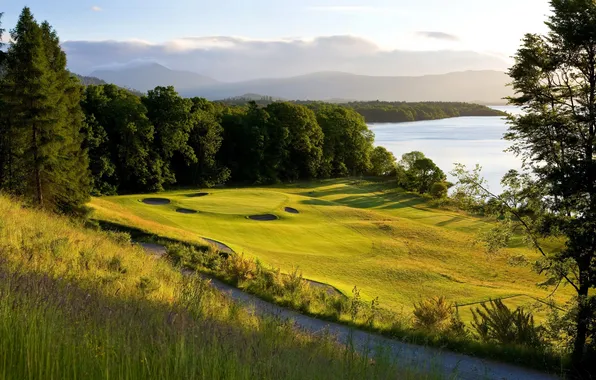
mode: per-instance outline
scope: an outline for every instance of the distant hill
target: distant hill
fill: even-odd
[[[117,70],[94,71],[91,75],[116,85],[129,87],[144,91],[158,86],[173,85],[181,95],[188,97],[198,96],[213,100],[251,98],[259,100],[265,97],[296,100],[334,100],[334,102],[379,100],[384,101],[402,101],[413,102],[426,101],[479,102],[485,104],[503,103],[502,98],[511,95],[511,89],[505,85],[511,80],[505,73],[497,71],[469,71],[444,74],[411,77],[401,76],[369,76],[338,72],[320,72],[286,78],[270,78],[230,83],[224,83],[192,72],[176,71],[157,64],[150,64],[142,66]]]
[[[216,80],[193,72],[172,70],[156,63],[151,63],[120,69],[111,69],[97,70],[91,73],[90,76],[99,78],[107,82],[115,84],[124,87],[133,88],[145,92],[158,86],[173,86],[179,91],[186,89],[192,89],[207,86],[212,86],[218,84]]]
[[[95,77],[89,76],[85,76],[74,73],[71,72],[71,74],[78,78],[82,85],[86,86],[95,85],[97,86],[102,85],[108,84],[107,82],[101,79]],[[144,94],[143,93],[135,89],[124,86],[119,86],[129,91],[138,96],[142,96]]]
[[[102,85],[107,84],[105,81],[98,78],[89,76],[85,76],[74,73],[71,74],[77,77],[84,86],[95,85]]]
[[[461,102],[480,101],[486,104],[500,102],[502,98],[511,95],[511,89],[505,85],[511,80],[505,73],[496,71],[468,71],[445,74],[414,77],[390,77],[368,76],[334,72],[317,73],[287,78],[272,78],[233,83],[223,83],[213,86],[199,86],[195,88],[182,90],[181,94],[185,96],[201,96],[210,99],[224,99],[247,93],[267,94],[269,96],[297,100],[323,100],[336,99],[398,101],[416,102],[421,101],[457,101]]]

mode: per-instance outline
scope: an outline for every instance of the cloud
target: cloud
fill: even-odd
[[[491,69],[506,71],[509,63],[497,56],[470,51],[441,50],[437,51],[384,50],[371,41],[353,36],[340,35],[307,39],[261,40],[224,36],[194,37],[178,39],[158,44],[138,40],[128,41],[67,41],[62,45],[67,54],[70,69],[81,74],[87,74],[99,68],[115,67],[143,62],[156,62],[176,70],[192,71],[224,81],[236,81],[268,77],[286,77],[321,71],[340,71],[366,75],[410,76],[415,75],[438,74],[455,71]]]
[[[419,31],[415,34],[423,38],[436,39],[448,41],[459,41],[460,39],[459,37],[455,35],[442,32],[434,31]]]
[[[102,8],[98,6],[92,6],[91,9],[92,11],[97,12],[101,12],[102,10]]]

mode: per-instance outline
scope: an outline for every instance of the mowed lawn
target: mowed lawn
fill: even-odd
[[[137,227],[165,236],[192,241],[205,237],[226,243],[238,252],[258,258],[263,263],[289,272],[297,266],[306,278],[331,284],[349,296],[356,285],[365,299],[379,298],[381,305],[396,311],[410,312],[414,302],[424,298],[443,295],[452,301],[464,304],[502,297],[517,296],[505,302],[514,306],[533,307],[537,299],[545,299],[550,293],[550,289],[541,289],[536,285],[546,279],[532,272],[530,266],[516,267],[507,264],[511,255],[525,254],[531,261],[538,257],[536,253],[517,242],[497,255],[490,256],[476,243],[477,232],[489,226],[487,222],[464,214],[431,208],[424,198],[396,190],[386,183],[344,179],[255,188],[188,190],[152,194],[94,198],[90,205],[95,209],[94,218]],[[167,198],[172,202],[165,205],[148,205],[141,201],[149,197]],[[270,221],[256,221],[246,217],[254,214],[274,214],[280,219]],[[570,293],[565,288],[555,294],[556,303],[563,304]],[[197,210],[196,214],[177,213],[178,208]],[[461,309],[464,319],[470,319],[469,306]],[[285,207],[297,208],[298,214],[286,213]],[[199,191],[209,192],[206,196],[194,196]]]

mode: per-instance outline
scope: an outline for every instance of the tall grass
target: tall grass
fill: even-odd
[[[86,230],[73,221],[22,208],[18,202],[0,196],[0,377],[6,379],[106,379],[110,378],[127,379],[349,379],[432,378],[438,376],[417,374],[414,369],[397,368],[393,361],[381,355],[372,359],[356,353],[348,346],[340,346],[329,336],[312,336],[296,330],[291,323],[258,318],[217,291],[205,280],[195,277],[184,278],[163,259],[147,257],[142,250],[129,244],[125,235]]]

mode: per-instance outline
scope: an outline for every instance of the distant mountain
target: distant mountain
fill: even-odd
[[[231,83],[218,82],[214,79],[190,72],[171,70],[158,64],[145,65],[116,70],[107,70],[95,71],[90,75],[117,85],[144,91],[160,86],[173,85],[181,95],[188,97],[199,96],[212,100],[245,98],[260,99],[270,97],[274,99],[339,101],[344,100],[365,101],[370,100],[393,101],[449,101],[480,102],[486,104],[503,103],[502,98],[512,95],[510,88],[506,86],[511,80],[505,73],[497,71],[473,71],[457,72],[439,75],[415,76],[374,76],[358,75],[341,72],[319,72],[287,78],[269,78]]]
[[[172,70],[156,63],[151,63],[118,69],[111,69],[97,70],[91,73],[90,76],[99,78],[107,82],[111,83],[124,87],[133,88],[145,92],[158,86],[173,86],[179,91],[217,85],[219,82],[214,79],[192,72]]]
[[[414,102],[419,101],[480,101],[484,103],[502,102],[502,98],[511,95],[511,89],[505,86],[511,81],[505,73],[496,71],[466,71],[439,75],[433,75],[413,77],[386,77],[357,75],[338,72],[317,73],[287,78],[272,78],[233,83],[220,83],[216,85],[198,86],[180,91],[183,96],[201,96],[210,99],[224,99],[247,93],[267,94],[268,96],[296,100],[321,100],[338,99],[400,101]]]

